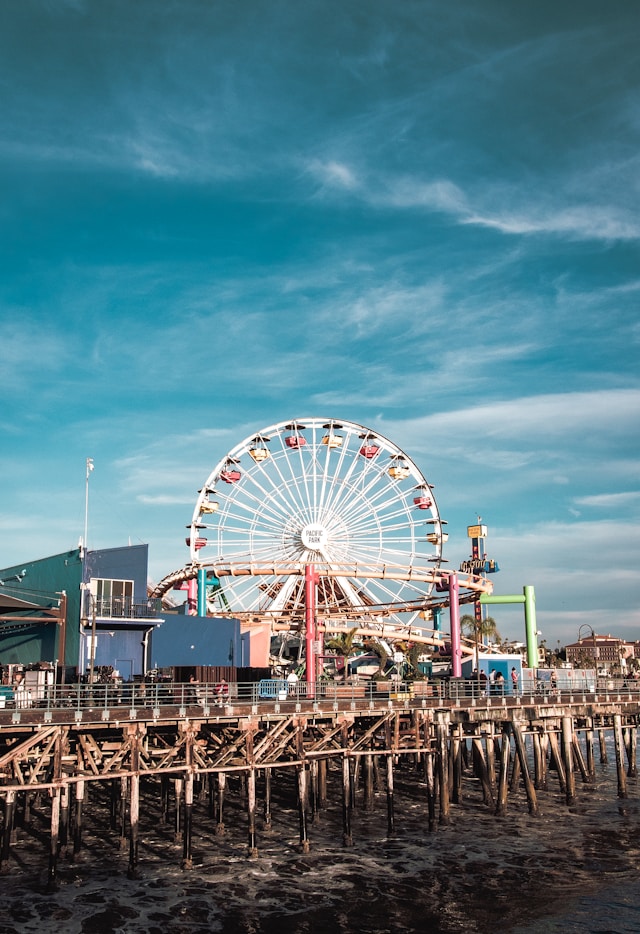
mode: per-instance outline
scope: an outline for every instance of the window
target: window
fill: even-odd
[[[96,613],[103,617],[130,617],[133,612],[133,581],[125,581],[98,579],[91,582],[91,589],[96,601]]]

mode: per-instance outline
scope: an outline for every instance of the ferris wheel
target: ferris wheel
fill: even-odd
[[[433,588],[442,559],[442,546],[447,537],[431,486],[413,461],[395,444],[377,432],[355,423],[324,418],[306,418],[271,425],[246,438],[217,463],[199,492],[187,538],[193,568],[206,569],[208,612],[295,621],[304,615],[304,568],[312,565],[318,574],[317,607],[319,615],[348,618],[402,613],[405,624],[418,616]]]

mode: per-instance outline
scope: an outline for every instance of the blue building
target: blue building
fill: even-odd
[[[0,570],[0,664],[23,666],[46,664],[79,674],[93,673],[96,668],[111,666],[126,680],[145,673],[150,664],[148,656],[152,631],[162,622],[160,600],[147,598],[148,545],[137,545],[84,552],[81,548]]]

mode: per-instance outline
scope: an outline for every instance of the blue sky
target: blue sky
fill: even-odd
[[[77,546],[84,524],[86,456],[96,462],[90,483],[89,546],[149,543],[151,576],[156,581],[188,560],[184,537],[198,492],[215,463],[243,438],[267,425],[308,414],[351,420],[383,432],[411,456],[432,484],[451,535],[445,553],[453,567],[470,553],[466,527],[480,514],[489,528],[488,551],[501,564],[495,592],[519,594],[526,583],[536,588],[538,624],[549,645],[575,640],[580,625],[640,639],[639,580],[640,109],[637,4],[626,2],[580,4],[364,0],[217,0],[21,0],[0,9],[1,138],[0,413],[1,460],[0,567]],[[521,608],[499,607],[493,613],[504,636],[523,638]]]

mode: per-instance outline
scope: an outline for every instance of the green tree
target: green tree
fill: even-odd
[[[349,659],[353,653],[355,636],[358,627],[354,627],[347,632],[335,634],[331,639],[325,641],[325,647],[344,659],[344,673],[346,678],[348,672],[348,667]]]
[[[473,615],[466,614],[461,617],[460,622],[461,632],[471,638],[477,637],[478,641],[489,639],[494,642],[500,641],[501,637],[497,628],[497,623],[492,617],[488,616],[481,621],[477,621]]]

